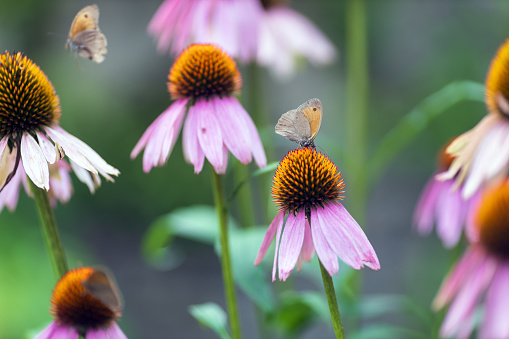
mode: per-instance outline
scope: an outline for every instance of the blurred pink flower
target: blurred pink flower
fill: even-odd
[[[61,112],[59,99],[52,85],[40,68],[29,59],[18,53],[12,55],[7,52],[0,55],[0,109],[1,113],[0,118],[0,160],[0,187],[6,188],[9,180],[19,182],[9,189],[10,201],[5,200],[1,203],[8,206],[15,206],[17,198],[17,186],[25,173],[35,185],[48,191],[50,187],[50,165],[54,164],[67,155],[72,167],[79,179],[94,188],[100,184],[99,174],[112,181],[111,175],[118,175],[119,171],[105,162],[95,151],[83,142],[67,132],[58,125]]]
[[[34,339],[79,339],[79,334],[78,330],[74,327],[66,325],[61,323],[57,320],[55,320],[47,327],[43,331],[37,335]],[[109,326],[100,328],[93,330],[88,330],[83,339],[127,339],[127,337],[116,323],[112,322]]]
[[[183,147],[185,160],[193,165],[196,174],[202,172],[205,156],[218,174],[224,174],[227,167],[229,150],[243,164],[250,163],[253,157],[260,168],[266,166],[266,158],[261,141],[256,128],[249,115],[233,95],[240,89],[241,79],[234,60],[217,46],[206,44],[195,44],[186,49],[178,58],[170,70],[168,87],[171,95],[176,101],[149,126],[131,153],[131,158],[135,158],[145,147],[143,158],[143,171],[148,172],[155,166],[161,166],[165,164],[175,144],[187,111],[187,116],[183,129]]]
[[[481,305],[484,310],[480,322],[478,337],[484,339],[498,339],[509,338],[509,323],[507,319],[507,306],[509,302],[509,294],[507,288],[509,284],[509,183],[505,181],[490,188],[485,191],[474,210],[475,216],[473,220],[473,236],[469,239],[472,243],[444,281],[433,303],[434,309],[439,309],[452,302],[440,330],[440,335],[444,337],[469,338],[477,322],[476,310]]]
[[[272,277],[272,281],[276,281],[276,271],[279,267],[279,279],[285,281],[289,276],[295,265],[300,269],[303,260],[307,261],[311,260],[316,250],[319,259],[331,276],[339,271],[338,257],[354,269],[360,269],[365,265],[375,270],[379,270],[380,266],[376,253],[359,225],[338,200],[344,187],[343,181],[334,164],[325,156],[310,148],[302,148],[290,152],[280,163],[273,180],[272,193],[276,203],[281,209],[272,222],[266,233],[255,261],[255,266],[261,262],[275,237],[276,241]],[[287,220],[284,224],[284,217],[288,214]]]

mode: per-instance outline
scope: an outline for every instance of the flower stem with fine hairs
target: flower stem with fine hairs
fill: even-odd
[[[339,339],[344,339],[345,337],[340,315],[334,287],[333,283],[332,278],[319,260],[319,263],[323,282],[325,291],[327,298],[330,313],[336,338]]]
[[[34,196],[40,219],[43,233],[56,277],[59,279],[68,271],[68,267],[66,257],[61,242],[54,215],[50,203],[47,191],[44,190],[38,187],[29,179],[30,190]]]
[[[233,339],[241,339],[240,323],[236,299],[235,285],[234,281],[231,264],[228,236],[228,228],[227,211],[225,205],[225,197],[224,195],[221,176],[217,174],[212,167],[212,177],[214,198],[219,221],[219,234],[221,249],[221,262],[223,278],[223,282],[232,336]]]

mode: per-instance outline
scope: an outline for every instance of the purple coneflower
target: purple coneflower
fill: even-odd
[[[155,166],[161,166],[165,164],[177,139],[186,114],[183,130],[183,150],[186,161],[194,165],[194,170],[197,174],[201,172],[206,157],[219,175],[226,172],[229,151],[243,164],[250,163],[253,157],[260,168],[266,166],[266,158],[261,141],[256,128],[249,115],[233,95],[239,91],[241,86],[241,77],[234,60],[217,46],[208,44],[195,44],[188,47],[176,60],[169,73],[168,89],[174,102],[147,129],[131,153],[131,158],[135,158],[145,147],[143,158],[143,171],[148,172]]]
[[[9,189],[12,198],[17,198],[16,192],[19,187],[19,181],[23,179],[22,175],[26,174],[36,186],[47,191],[51,189],[51,175],[49,166],[55,164],[67,154],[71,165],[79,179],[87,184],[92,189],[100,184],[99,174],[112,181],[111,175],[118,175],[119,171],[105,162],[95,151],[83,142],[70,134],[58,125],[61,112],[59,99],[51,83],[37,65],[19,52],[12,55],[7,52],[0,55],[0,187],[5,189],[16,176],[15,183]],[[5,201],[1,203],[11,206],[15,205],[15,201]],[[24,171],[20,175],[17,171]]]
[[[429,234],[432,230],[434,224],[436,224],[436,231],[442,242],[445,247],[449,248],[457,244],[461,236],[464,225],[467,225],[467,231],[470,231],[471,222],[468,216],[473,206],[478,199],[479,193],[468,199],[463,198],[460,191],[454,188],[455,183],[454,179],[438,180],[435,173],[427,182],[421,194],[415,210],[413,219],[417,229],[420,234],[425,235]],[[444,151],[448,144],[439,151],[437,158],[438,166],[438,173],[447,170],[454,158]]]
[[[163,52],[170,50],[172,54],[178,55],[191,43],[211,43],[219,45],[230,55],[243,61],[253,60],[256,54],[258,41],[257,33],[259,18],[263,11],[261,5],[258,0],[165,0],[158,9],[149,23],[148,32],[156,38],[158,51]]]
[[[320,261],[331,276],[337,273],[339,268],[338,257],[351,267],[359,269],[365,265],[375,270],[381,269],[375,252],[366,236],[358,224],[338,200],[342,199],[344,185],[336,166],[324,155],[311,148],[303,148],[289,152],[278,166],[273,180],[272,191],[275,202],[281,210],[272,222],[268,229],[254,264],[259,265],[276,235],[276,245],[273,269],[272,280],[276,281],[276,271],[279,267],[279,279],[285,281],[297,263],[299,269],[303,260],[308,261],[312,259],[315,249]],[[283,219],[288,214],[285,224]]]
[[[509,302],[509,293],[507,289],[509,282],[509,181],[504,181],[485,190],[475,211],[475,215],[473,219],[475,234],[469,247],[443,283],[434,301],[434,308],[439,309],[452,302],[441,328],[440,334],[444,337],[468,338],[475,327],[478,307],[482,305],[484,310],[481,318],[478,338],[487,339],[500,339],[509,338],[509,323],[507,319],[507,306]]]
[[[51,311],[55,319],[50,325],[35,337],[35,339],[78,339],[79,335],[87,339],[128,339],[116,323],[121,314],[121,304],[120,297],[114,282],[104,271],[86,267],[82,267],[67,272],[59,281],[55,287],[51,301]]]
[[[486,88],[485,97],[488,113],[474,128],[458,137],[447,149],[455,158],[447,172],[440,175],[439,179],[455,179],[457,187],[463,183],[462,194],[463,198],[469,198],[485,183],[504,176],[509,166],[509,38],[500,48],[492,62],[486,81]]]

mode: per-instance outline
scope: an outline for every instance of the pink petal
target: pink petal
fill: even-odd
[[[236,98],[232,97],[228,100],[230,101],[229,105],[236,111],[239,116],[243,118],[245,127],[246,125],[249,132],[250,142],[251,151],[256,162],[258,167],[262,168],[266,166],[267,162],[266,156],[263,147],[262,143],[257,130],[251,118],[247,112],[243,107],[237,100]]]
[[[235,109],[236,107],[229,104],[231,100],[227,100],[220,98],[214,98],[211,103],[214,107],[214,112],[217,118],[221,122],[220,126],[224,139],[224,143],[231,152],[241,163],[246,164],[250,162],[252,158],[250,144],[251,139],[249,134],[250,132],[244,122],[244,120]]]
[[[98,172],[109,181],[113,181],[110,175],[118,176],[120,172],[115,168],[110,165],[102,158],[90,147],[82,141],[65,131],[59,126],[55,126],[52,128],[46,127],[45,130],[47,134],[49,134],[54,141],[58,142],[67,155],[79,165],[82,165],[72,157],[79,154],[85,158],[89,164],[93,166],[92,174]],[[88,169],[85,165],[81,167]],[[80,161],[82,157],[78,157]]]
[[[300,210],[295,217],[292,212],[290,212],[285,225],[282,236],[278,262],[279,270],[279,279],[285,281],[290,274],[298,259],[302,248],[304,237],[305,214],[304,210]]]
[[[11,212],[15,210],[18,201],[21,181],[23,176],[26,176],[25,171],[21,163],[20,163],[17,171],[11,180],[4,188],[0,194],[0,213],[5,205]]]
[[[54,321],[33,339],[78,339],[78,332],[72,327],[60,324],[56,321]]]
[[[36,134],[38,138],[39,144],[41,148],[48,163],[52,164],[55,163],[57,156],[55,148],[55,145],[49,140],[48,140],[44,134],[38,131]]]
[[[61,160],[54,166],[58,166],[58,176],[56,177],[52,176],[50,170],[50,189],[49,193],[51,198],[56,199],[64,203],[68,202],[70,199],[73,191],[72,182],[70,177],[69,172],[71,168],[65,160]]]
[[[198,140],[201,148],[203,152],[218,174],[225,174],[220,170],[224,167],[223,158],[223,139],[219,124],[213,113],[212,114],[213,109],[209,103],[203,99],[198,99],[195,104],[196,119]]]
[[[468,201],[467,205],[466,222],[466,235],[470,242],[474,243],[478,242],[479,234],[479,228],[475,222],[478,207],[481,200],[482,194],[482,190],[478,190]]]
[[[465,219],[467,202],[461,197],[461,192],[457,190],[453,191],[454,182],[451,180],[442,181],[443,187],[439,198],[436,202],[437,222],[437,232],[443,243],[444,247],[449,248],[457,244],[461,236],[463,225]]]
[[[283,210],[283,217],[281,221],[277,226],[277,232],[275,242],[275,252],[273,265],[272,278],[272,282],[276,281],[276,274],[277,266],[279,255],[279,248],[283,226],[284,216],[285,212]]]
[[[197,116],[196,109],[193,105],[189,109],[186,120],[184,124],[183,133],[183,147],[184,157],[187,162],[194,165],[194,170],[195,174],[200,173],[203,167],[205,156],[200,146],[197,133],[198,129],[197,124]]]
[[[339,266],[336,254],[331,247],[324,233],[323,228],[316,209],[311,210],[311,224],[310,224],[312,235],[313,243],[318,257],[320,261],[327,271],[332,276],[338,272]]]
[[[276,233],[276,230],[281,228],[283,223],[284,217],[284,211],[280,211],[273,220],[270,225],[265,235],[254,263],[257,267],[262,260],[270,246],[273,240]]]
[[[302,267],[302,261],[310,261],[312,258],[314,254],[314,249],[312,236],[311,231],[309,224],[309,222],[306,217],[304,237],[304,239],[302,248],[297,265],[298,270],[300,271]]]
[[[509,323],[507,315],[507,308],[509,304],[509,291],[507,287],[509,286],[509,265],[505,262],[499,265],[486,295],[484,315],[479,337],[483,339],[502,338],[509,338]]]
[[[126,336],[115,322],[111,323],[107,328],[100,328],[96,330],[88,330],[85,339],[127,339],[127,337]]]
[[[48,164],[41,149],[35,139],[29,133],[24,133],[21,142],[21,158],[26,172],[28,176],[37,187],[47,190],[49,190],[49,173]]]
[[[419,233],[423,235],[426,235],[430,233],[432,229],[434,221],[434,214],[437,200],[439,195],[442,190],[442,181],[437,180],[434,174],[428,181],[425,186],[421,194],[414,213],[413,219]]]
[[[6,148],[9,138],[10,137],[6,136],[1,139],[0,140],[0,159],[1,161],[4,151]],[[1,162],[0,164],[1,166]]]

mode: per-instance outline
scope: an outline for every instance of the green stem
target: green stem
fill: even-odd
[[[250,227],[256,224],[254,211],[253,207],[254,205],[252,192],[251,185],[249,182],[241,187],[238,186],[245,181],[245,178],[249,176],[249,173],[246,165],[244,165],[239,161],[234,161],[234,177],[235,185],[239,188],[237,192],[237,199],[236,199],[241,223],[242,227]]]
[[[214,198],[219,221],[219,233],[221,249],[221,262],[225,294],[231,330],[233,339],[240,339],[241,336],[239,316],[237,307],[235,285],[232,271],[228,238],[228,228],[227,211],[225,205],[225,198],[223,190],[222,179],[212,168],[212,177]]]
[[[327,298],[330,313],[335,334],[337,339],[345,338],[345,336],[342,324],[340,315],[334,287],[333,283],[332,278],[319,260],[319,263],[323,282],[325,291]]]
[[[40,219],[43,230],[43,233],[54,271],[58,280],[68,271],[68,267],[65,254],[61,242],[54,215],[50,203],[47,191],[37,187],[29,178],[30,189],[34,196]]]

